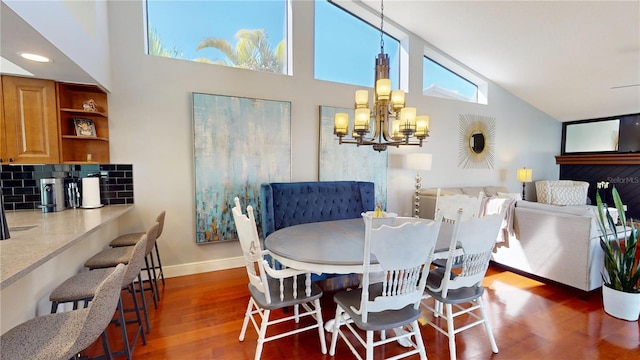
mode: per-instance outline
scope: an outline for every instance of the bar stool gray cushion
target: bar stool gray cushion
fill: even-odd
[[[131,258],[133,251],[134,247],[129,247],[109,248],[101,251],[90,258],[85,262],[84,266],[93,269],[113,267],[119,263],[127,264]]]
[[[98,286],[94,300],[88,308],[66,312],[40,316],[27,321],[11,329],[0,337],[0,359],[61,360],[69,359],[92,344],[106,328],[113,316],[119,299],[121,286],[125,270],[124,265],[120,265],[115,268],[109,269],[109,276]]]
[[[111,241],[109,245],[112,247],[117,247],[132,246],[136,244],[139,240],[141,236],[145,234],[145,232],[141,232],[139,233],[135,233],[125,234],[118,237]]]
[[[71,277],[66,280],[52,291],[49,298],[52,302],[62,303],[85,300],[89,300],[93,298],[100,283],[104,279],[108,276],[112,269],[108,268],[82,272]]]

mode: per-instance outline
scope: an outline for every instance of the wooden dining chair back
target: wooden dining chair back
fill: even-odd
[[[482,299],[484,288],[482,284],[503,219],[503,214],[488,215],[480,218],[473,218],[462,220],[463,214],[460,210],[455,222],[445,267],[432,269],[429,274],[422,304],[434,314],[433,318],[427,318],[426,321],[438,331],[448,336],[449,340],[450,360],[456,360],[455,334],[459,332],[480,324],[484,325],[490,341],[493,353],[497,353],[498,349],[488,320]],[[456,330],[454,318],[465,314],[469,315],[473,321],[464,320],[464,325]],[[434,304],[425,301],[430,298],[434,298]],[[452,272],[454,265],[459,265],[457,270]],[[444,308],[439,304],[444,304]]]
[[[308,330],[317,329],[322,353],[326,355],[326,347],[320,301],[323,292],[316,284],[311,282],[311,276],[308,272],[292,269],[273,269],[265,259],[269,252],[261,248],[252,206],[247,206],[247,215],[242,214],[239,198],[234,199],[235,206],[231,209],[241,245],[249,279],[249,291],[251,296],[247,307],[239,339],[243,341],[250,320],[259,336],[255,356],[256,360],[260,358],[264,343]],[[267,336],[267,329],[269,325],[290,321],[299,323],[302,319],[306,320],[306,324],[296,325],[293,330]],[[293,315],[270,319],[271,310],[293,307]]]
[[[420,333],[418,322],[421,313],[420,302],[425,288],[427,276],[437,240],[442,218],[438,217],[434,220],[411,218],[379,219],[363,214],[365,233],[362,286],[357,289],[339,292],[333,297],[337,305],[330,354],[334,356],[338,337],[342,338],[355,356],[361,360],[360,350],[364,347],[366,359],[373,359],[374,347],[402,340],[410,347],[394,359],[419,354],[421,359],[426,359],[426,351]],[[394,332],[395,336],[387,337],[386,330],[405,327],[409,330]],[[381,331],[383,335],[379,340],[373,340],[376,331]],[[374,283],[371,276],[373,272],[380,281]],[[354,338],[358,343],[351,343]],[[366,339],[361,336],[364,331]],[[345,333],[348,329],[352,334]],[[375,259],[372,265],[371,259]]]
[[[436,207],[435,205],[436,213],[440,212],[443,217],[443,222],[451,222],[458,217],[458,212],[461,208],[463,211],[461,220],[465,220],[469,218],[476,218],[480,216],[484,194],[481,192],[475,197],[463,194],[442,194],[441,188],[438,188],[436,196]]]
[[[448,223],[454,223],[459,216],[461,220],[464,220],[479,217],[481,212],[484,194],[481,192],[475,197],[463,194],[442,194],[441,189],[438,187],[436,198],[436,214],[440,213],[443,218],[443,222]],[[432,265],[439,267],[445,267],[445,259],[435,259]],[[460,265],[460,258],[454,264],[454,268]]]

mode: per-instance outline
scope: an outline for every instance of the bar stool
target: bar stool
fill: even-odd
[[[125,272],[125,266],[121,264],[108,270],[103,280],[96,285],[94,299],[88,308],[60,313],[39,316],[14,327],[0,337],[0,359],[33,359],[68,360],[91,345],[99,336],[103,333],[103,345],[108,349],[105,330],[113,317],[116,308],[120,302],[120,290]]]
[[[157,243],[157,239],[161,236],[163,230],[166,211],[163,210],[156,218],[156,221],[159,225],[158,232],[156,238],[156,242],[154,246],[157,262],[157,266],[155,263],[154,257],[152,253],[149,254],[148,259],[145,260],[146,266],[145,270],[149,270],[153,271],[153,280],[156,288],[155,295],[158,302],[160,299],[160,294],[157,282],[157,278],[160,277],[164,287],[165,282],[162,265]],[[141,233],[131,233],[119,236],[110,242],[110,247],[118,247],[133,246],[139,240]],[[149,261],[151,262],[151,266],[149,266]],[[158,274],[156,274],[156,270],[158,270]],[[149,281],[151,281],[150,277]]]
[[[108,248],[101,251],[90,258],[83,265],[91,270],[110,267],[126,258],[128,254],[132,251],[133,246],[126,246],[124,247]],[[143,255],[144,264],[147,264],[147,258],[153,249],[155,244],[159,225],[159,223],[154,223],[151,227],[147,229],[146,235],[147,239],[146,247]],[[150,285],[148,288],[144,287],[144,291],[150,291],[151,293],[155,308],[157,308],[157,303],[155,294],[156,290],[153,283],[150,268],[149,266],[141,265],[141,271],[146,270]]]
[[[147,235],[144,234],[127,259],[120,259],[120,263],[126,265],[126,270],[120,286],[120,290],[127,290],[132,296],[134,309],[124,309],[121,297],[117,309],[123,338],[124,350],[113,354],[109,352],[106,356],[119,356],[124,355],[130,360],[137,341],[141,335],[143,344],[146,345],[146,339],[136,293],[133,282],[138,278],[138,286],[147,323],[147,332],[149,332],[148,318],[144,296],[144,292],[140,275],[147,245]],[[106,277],[112,269],[108,267],[94,270],[81,272],[69,278],[53,290],[49,298],[52,303],[52,313],[56,312],[59,304],[73,302],[76,309],[78,301],[84,301],[86,307],[89,301],[95,301],[96,291],[96,284],[100,284],[100,279]],[[129,344],[126,323],[137,323],[138,327],[132,343]],[[135,312],[135,319],[130,321],[125,320],[125,312]]]

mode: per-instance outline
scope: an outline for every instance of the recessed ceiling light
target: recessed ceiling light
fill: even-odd
[[[51,62],[51,59],[48,58],[40,55],[29,53],[19,53],[20,56],[26,59],[37,62],[46,63]]]

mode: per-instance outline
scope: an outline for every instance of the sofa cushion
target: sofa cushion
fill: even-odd
[[[481,192],[484,193],[484,187],[464,187],[462,188],[463,194],[468,195],[472,197],[477,197]]]
[[[571,206],[563,206],[526,201],[517,201],[516,207],[521,208],[530,209],[549,212],[554,212],[572,215],[592,217],[593,215],[593,207],[585,205]]]
[[[513,199],[517,201],[521,201],[522,199],[522,194],[520,193],[513,193],[497,192],[497,197],[502,198],[509,198]]]
[[[498,196],[500,192],[505,193],[509,192],[507,188],[503,186],[486,186],[485,185],[484,190],[485,195],[489,197]]]

